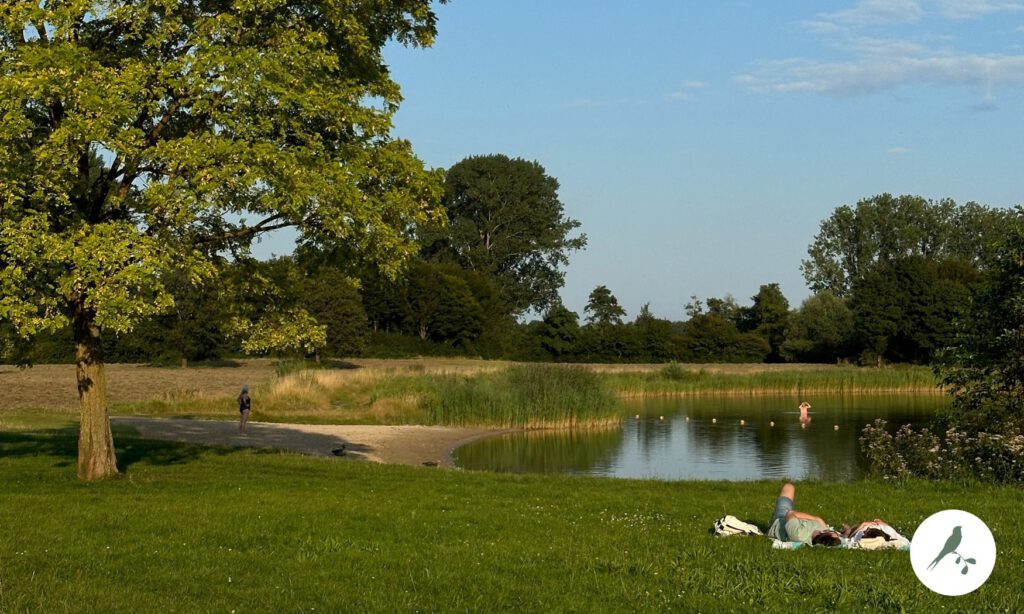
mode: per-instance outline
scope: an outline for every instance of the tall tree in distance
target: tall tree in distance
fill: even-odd
[[[544,317],[538,332],[541,345],[551,356],[556,361],[572,354],[576,349],[580,336],[580,331],[578,321],[578,315],[560,303],[556,303],[549,308]]]
[[[847,353],[854,327],[852,314],[845,301],[834,296],[829,291],[824,291],[803,301],[799,309],[790,314],[787,324],[784,342],[781,349],[783,355],[788,361],[799,362],[835,362]]]
[[[306,246],[345,246],[393,274],[417,248],[407,229],[438,218],[439,177],[425,171],[407,143],[388,135],[401,97],[381,54],[389,40],[415,46],[432,44],[436,19],[429,0],[297,0],[290,2],[210,2],[203,0],[77,0],[69,2],[8,1],[0,5],[0,296],[0,320],[8,320],[23,338],[70,324],[74,332],[81,417],[77,474],[89,480],[118,472],[108,417],[102,334],[131,331],[138,322],[169,310],[175,302],[165,280],[175,271],[193,284],[211,282],[216,254],[231,251],[244,256],[252,239],[272,230],[293,226]],[[249,329],[261,339],[254,347],[292,340],[256,323]],[[292,328],[316,326],[312,319],[290,317]]]
[[[558,196],[558,180],[547,175],[540,163],[499,155],[467,157],[447,171],[445,178],[444,203],[448,216],[448,227],[427,226],[420,229],[427,258],[454,262],[465,268],[486,274],[495,279],[502,290],[511,313],[520,314],[529,309],[543,310],[557,302],[559,290],[564,283],[564,273],[559,269],[567,264],[569,253],[586,246],[586,235],[570,237],[570,233],[581,225],[578,221],[565,216],[564,207]]]
[[[768,362],[778,362],[782,360],[781,347],[785,339],[785,331],[789,313],[789,306],[788,301],[782,293],[778,283],[760,285],[758,293],[752,297],[752,306],[742,310],[740,332],[753,332],[763,337],[768,343],[771,350],[767,358]],[[709,298],[708,305],[713,304]]]
[[[596,325],[621,324],[623,318],[627,312],[620,306],[616,298],[606,286],[600,284],[590,294],[584,310],[588,324]]]
[[[859,201],[855,207],[844,205],[834,210],[830,217],[821,222],[820,231],[808,249],[809,258],[801,263],[801,269],[809,287],[816,293],[827,290],[839,298],[849,297],[853,284],[877,263],[918,255],[934,262],[955,259],[966,261],[979,266],[985,262],[986,249],[1001,236],[1007,215],[1005,210],[989,208],[973,202],[960,206],[950,199],[931,201],[918,196],[883,194]]]

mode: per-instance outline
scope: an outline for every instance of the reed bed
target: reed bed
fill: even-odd
[[[672,364],[655,371],[636,373],[610,373],[604,375],[610,386],[623,397],[632,397],[705,394],[720,395],[800,394],[805,393],[856,394],[903,393],[926,394],[943,394],[938,382],[930,367],[904,366],[873,368],[845,366],[785,371],[765,371],[746,373],[715,373],[704,370],[692,370]]]
[[[615,395],[600,376],[584,368],[563,368],[539,365],[513,367],[503,371],[483,373],[470,377],[448,375],[425,378],[430,385],[423,400],[427,423],[465,426],[498,426],[512,428],[565,428],[600,427],[619,423],[620,407]]]
[[[648,365],[644,369],[604,371],[597,367],[576,365],[474,363],[378,362],[371,365],[328,368],[311,364],[283,364],[276,377],[252,384],[253,420],[279,422],[393,424],[424,424],[526,428],[596,427],[618,424],[620,398],[702,395],[741,395],[825,393],[839,395],[878,393],[941,394],[934,375],[928,367],[894,367],[872,368],[799,365],[760,365],[756,368],[716,370],[704,365]],[[187,417],[235,418],[238,413],[233,394],[226,395],[223,388],[206,388],[192,381],[172,387],[146,401],[115,405],[113,413]]]
[[[370,407],[404,405],[405,416],[413,416],[416,423],[459,426],[489,426],[511,428],[573,428],[618,425],[620,412],[617,397],[600,376],[586,369],[546,365],[523,365],[500,370],[478,371],[474,373],[443,373],[396,377],[382,380],[372,393],[368,403]]]

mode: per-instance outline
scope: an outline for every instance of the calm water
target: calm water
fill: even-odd
[[[862,427],[877,418],[887,419],[891,424],[922,424],[949,401],[943,396],[863,396],[830,397],[809,395],[804,399],[790,397],[650,399],[631,403],[621,428],[590,433],[546,432],[519,433],[480,440],[456,450],[455,462],[463,468],[508,472],[558,473],[631,478],[737,480],[784,478],[841,481],[856,478],[865,465],[857,443]],[[803,399],[812,403],[810,424],[801,428],[797,406]]]

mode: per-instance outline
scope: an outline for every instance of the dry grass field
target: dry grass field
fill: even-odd
[[[109,364],[107,368],[110,404],[115,406],[153,400],[170,400],[186,398],[221,398],[234,396],[243,384],[263,386],[274,380],[277,374],[275,358],[235,360],[229,366],[160,367],[138,364]],[[33,408],[72,412],[78,409],[74,365],[38,365],[26,369],[0,364],[0,410]],[[423,358],[419,359],[355,359],[348,362],[355,370],[368,369],[381,372],[438,373],[470,373],[501,368],[513,364],[508,362],[465,359]],[[683,366],[689,370],[702,370],[708,373],[745,374],[768,372],[792,372],[828,369],[820,365],[782,364],[695,364]],[[602,373],[641,373],[655,371],[665,366],[660,364],[604,364],[600,365],[581,365]],[[345,369],[337,369],[332,378],[346,378]]]
[[[372,359],[333,361],[319,369],[296,370],[300,365],[263,357],[185,368],[136,364],[112,364],[107,366],[108,396],[111,414],[120,415],[236,419],[235,397],[243,384],[249,384],[255,401],[253,419],[258,421],[334,424],[424,424],[424,400],[460,395],[463,387],[442,375],[474,375],[508,368],[515,363],[464,358]],[[766,392],[819,390],[845,393],[890,391],[937,393],[931,374],[925,368],[865,369],[824,365],[786,364],[685,364],[667,368],[662,364],[596,365],[562,365],[554,367],[584,367],[602,375],[601,381],[620,397],[696,394],[757,394]],[[74,419],[78,411],[74,365],[39,365],[26,369],[0,365],[0,427],[48,416],[52,419]]]
[[[182,368],[156,367],[134,364],[110,364],[106,369],[110,404],[134,403],[157,398],[188,394],[205,394],[217,396],[233,396],[244,383],[252,385],[267,382],[276,376],[276,361],[268,359],[238,361],[237,366]],[[74,365],[38,365],[24,369],[0,365],[0,410],[34,408],[71,412],[77,410],[78,401]]]
[[[277,360],[265,358],[233,361],[222,366],[196,366],[185,368],[131,364],[110,364],[106,367],[109,401],[112,406],[163,400],[233,398],[244,384],[264,388],[277,378]],[[46,365],[23,368],[0,364],[0,410],[29,409],[75,412],[78,404],[74,365]],[[378,359],[356,360],[339,364],[342,368],[325,370],[323,377],[343,379],[362,371],[425,373],[469,373],[500,368],[510,363],[464,359],[430,359]]]

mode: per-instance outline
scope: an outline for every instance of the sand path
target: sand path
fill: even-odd
[[[284,449],[314,455],[332,456],[332,451],[345,443],[347,459],[396,464],[419,465],[426,463],[453,466],[452,453],[455,448],[479,438],[510,431],[505,430],[426,426],[330,425],[315,425],[249,422],[246,436],[239,436],[236,422],[204,420],[131,417],[112,417],[113,425],[134,427],[141,438],[188,442],[201,444]]]

